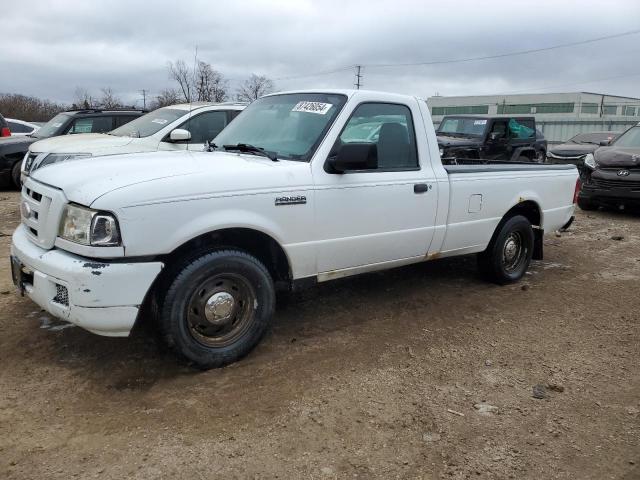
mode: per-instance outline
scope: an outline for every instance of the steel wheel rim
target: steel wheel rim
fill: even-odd
[[[226,273],[212,276],[201,282],[191,295],[186,308],[186,317],[189,331],[193,338],[204,346],[216,348],[226,347],[232,344],[244,335],[253,323],[255,316],[256,294],[254,289],[248,281],[240,275]]]
[[[504,270],[508,273],[512,273],[518,270],[524,261],[527,249],[524,244],[524,240],[522,234],[519,232],[511,232],[507,237],[504,243],[502,251],[502,262]]]

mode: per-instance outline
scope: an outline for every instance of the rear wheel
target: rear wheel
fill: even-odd
[[[587,211],[597,210],[598,208],[598,204],[590,200],[583,198],[579,196],[577,200],[577,203],[580,209]]]
[[[478,264],[481,274],[490,281],[500,284],[514,283],[522,278],[529,266],[533,252],[534,242],[534,237],[531,224],[527,218],[520,215],[516,215],[502,222],[486,250],[478,255]]]
[[[544,163],[546,159],[546,153],[544,150],[540,150],[536,152],[535,161],[535,162],[540,163]]]
[[[221,250],[208,253],[183,265],[170,282],[161,306],[159,320],[163,339],[172,350],[192,364],[203,369],[221,367],[236,361],[251,351],[266,332],[273,316],[275,305],[275,291],[272,278],[262,263],[249,254],[235,250]]]

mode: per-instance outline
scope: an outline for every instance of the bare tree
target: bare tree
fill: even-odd
[[[89,93],[87,89],[78,86],[75,90],[74,95],[73,108],[81,108],[88,109],[93,106],[93,99]]]
[[[251,74],[252,75],[239,86],[236,92],[236,97],[238,101],[251,102],[269,93],[273,92],[274,88],[274,84],[272,80],[265,76],[261,75]]]
[[[180,95],[178,91],[172,88],[168,88],[161,91],[154,99],[150,104],[150,110],[155,110],[155,109],[175,104],[180,101]]]
[[[182,60],[177,60],[175,63],[169,62],[168,66],[170,78],[178,83],[179,89],[185,102],[192,102],[192,88],[194,76],[190,73],[186,63]]]
[[[198,61],[196,71],[194,77],[194,88],[195,96],[198,101],[221,102],[227,99],[227,82],[221,73],[213,69],[210,63],[202,61]]]
[[[113,90],[110,86],[101,88],[102,95],[99,100],[99,104],[104,108],[109,109],[115,108],[119,108],[123,106],[122,100],[114,94]]]
[[[34,97],[17,94],[0,94],[0,110],[6,117],[19,119],[27,121],[47,121],[60,112],[68,109],[69,105],[60,104]]]

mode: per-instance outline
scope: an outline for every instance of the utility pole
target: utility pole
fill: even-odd
[[[361,65],[356,65],[356,83],[354,84],[356,88],[356,89],[360,89],[361,85],[362,87],[361,80],[362,76],[363,76],[361,73]]]
[[[142,89],[141,91],[143,98],[143,109],[147,110],[146,109],[146,97],[147,91],[146,89]]]

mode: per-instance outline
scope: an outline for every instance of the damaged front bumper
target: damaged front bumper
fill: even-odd
[[[150,287],[163,267],[162,262],[151,262],[127,263],[94,261],[59,249],[45,250],[34,244],[28,237],[24,226],[20,225],[14,233],[11,249],[12,273],[17,287],[33,301],[53,316],[77,325],[96,334],[108,336],[128,336],[137,318],[139,310]]]

